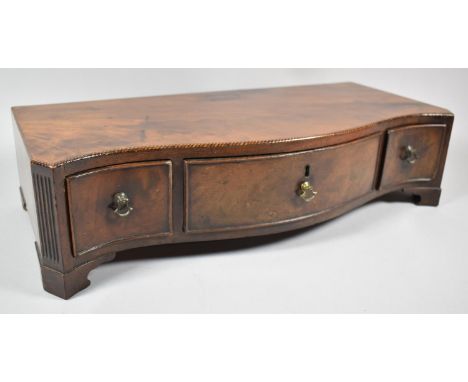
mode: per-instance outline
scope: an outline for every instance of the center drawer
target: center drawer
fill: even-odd
[[[353,142],[321,149],[285,154],[213,159],[191,159],[185,161],[185,215],[184,224],[186,232],[206,232],[257,227],[282,223],[315,215],[333,208],[371,192],[374,187],[381,135],[373,135]]]

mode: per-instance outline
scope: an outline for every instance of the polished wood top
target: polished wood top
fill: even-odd
[[[226,145],[243,145],[311,139],[344,133],[391,119],[408,116],[433,114],[452,115],[447,110],[353,83],[338,83],[336,84],[217,92],[98,101],[32,106],[12,107],[13,114],[22,135],[30,157],[33,162],[53,167],[65,162],[88,156],[121,151],[145,150],[171,147],[175,148],[200,147]]]

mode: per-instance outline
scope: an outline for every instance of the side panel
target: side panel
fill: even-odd
[[[34,190],[31,166],[31,162],[26,150],[24,143],[15,120],[13,118],[13,127],[15,143],[16,154],[19,179],[22,194],[24,198],[24,207],[29,215],[30,219],[36,239],[39,240],[39,232],[35,201]]]

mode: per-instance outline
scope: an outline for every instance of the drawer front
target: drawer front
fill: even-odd
[[[425,125],[421,126],[410,126],[388,130],[388,138],[381,183],[381,188],[386,188],[414,181],[430,181],[435,178],[439,165],[445,129],[446,125]]]
[[[373,188],[381,137],[375,135],[354,142],[322,149],[279,155],[215,159],[185,160],[185,232],[205,232],[266,226],[305,218],[328,210],[370,192]],[[314,190],[302,189],[304,198],[300,196],[301,186],[305,180]]]
[[[172,230],[171,196],[172,192],[172,170],[170,161],[159,161],[157,162],[146,162],[112,166],[98,169],[73,176],[67,178],[68,195],[72,233],[75,254],[82,254],[96,248],[118,241],[152,236],[169,234]]]

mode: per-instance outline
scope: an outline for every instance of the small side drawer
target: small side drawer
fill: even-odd
[[[114,242],[152,236],[168,234],[172,231],[171,197],[172,193],[172,167],[170,161],[154,161],[111,166],[98,169],[68,177],[67,182],[69,207],[73,242],[75,255],[79,255]]]
[[[388,188],[409,182],[422,181],[431,181],[436,177],[439,166],[444,135],[446,126],[444,125],[420,125],[398,128],[389,130],[384,164],[380,186],[382,188]]]

